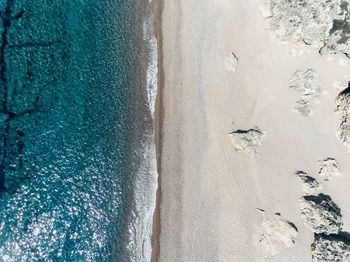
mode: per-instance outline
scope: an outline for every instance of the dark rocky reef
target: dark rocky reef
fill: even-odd
[[[24,156],[28,140],[23,122],[32,121],[37,117],[33,116],[47,110],[43,105],[42,97],[46,89],[58,82],[62,71],[57,65],[57,61],[62,54],[62,41],[58,39],[32,39],[23,37],[20,33],[16,34],[16,29],[22,26],[29,26],[25,10],[14,0],[3,1],[3,8],[0,12],[1,26],[0,61],[0,120],[1,130],[0,181],[0,193],[10,190],[13,191],[34,174],[30,170],[33,163],[29,163]],[[42,64],[39,60],[45,60],[47,64]]]

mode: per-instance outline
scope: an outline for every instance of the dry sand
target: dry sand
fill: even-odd
[[[159,255],[159,261],[231,261],[236,262],[265,261],[270,262],[311,261],[310,245],[313,241],[313,234],[303,223],[300,212],[299,199],[304,194],[302,184],[294,173],[299,169],[323,182],[318,175],[319,165],[317,161],[332,157],[339,162],[341,174],[322,184],[322,192],[330,195],[340,208],[344,218],[344,229],[350,231],[350,202],[347,192],[350,187],[350,165],[348,149],[338,141],[335,135],[340,120],[335,113],[335,99],[339,91],[333,86],[333,82],[350,80],[350,59],[348,65],[340,65],[338,56],[331,59],[320,56],[316,48],[305,46],[303,55],[291,56],[292,47],[288,45],[277,45],[270,37],[257,0],[163,0],[162,23],[162,66],[164,74],[161,89],[161,135],[159,167],[161,179]],[[317,103],[312,104],[313,115],[305,117],[293,111],[300,96],[296,91],[289,88],[289,80],[295,71],[312,69],[319,73],[322,91]],[[249,129],[258,126],[266,136],[256,152],[244,154],[235,151],[229,133],[237,129]],[[294,245],[279,244],[269,246],[260,242],[262,237],[267,236],[274,241],[290,231],[292,238],[286,237],[284,242],[293,240],[296,232],[287,225],[292,222],[298,229]],[[239,61],[234,71],[225,69],[225,57],[233,52]],[[273,218],[266,220],[256,208],[264,209]],[[272,214],[278,212],[277,218]]]

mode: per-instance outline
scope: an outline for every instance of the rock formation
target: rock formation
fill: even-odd
[[[304,192],[309,195],[314,193],[316,191],[322,189],[322,187],[315,178],[312,177],[307,175],[305,172],[301,171],[298,171],[294,174],[301,180]]]
[[[348,233],[343,232],[337,235],[333,235],[315,234],[315,242],[311,245],[312,253],[312,262],[345,262],[350,261],[350,238]]]
[[[318,48],[321,55],[342,53],[350,59],[350,19],[348,1],[344,0],[292,0],[288,1],[280,0],[262,0],[262,7],[263,15],[267,21],[270,32],[275,41],[279,43],[285,43],[313,45]]]
[[[231,140],[233,144],[236,151],[239,152],[244,153],[257,152],[257,148],[261,145],[265,137],[265,132],[261,131],[259,127],[254,127],[254,128],[247,130],[243,130],[239,129],[234,131],[229,134],[231,136]]]
[[[260,243],[264,246],[267,251],[273,255],[279,253],[279,250],[286,247],[290,247],[294,245],[296,238],[298,234],[298,229],[294,224],[287,220],[282,219],[280,213],[271,214],[267,214],[262,208],[257,210],[262,214],[263,218],[261,223],[262,233],[260,237]]]
[[[348,151],[350,152],[350,88],[349,86],[341,92],[339,94],[337,98],[336,99],[336,112],[340,115],[341,119],[341,122],[336,134],[338,138],[344,145],[348,147]]]
[[[300,99],[297,101],[297,105],[295,108],[295,110],[305,117],[310,116],[313,112],[311,102],[320,95],[321,91],[321,87],[320,82],[319,75],[314,69],[310,69],[304,72],[299,70],[294,73],[290,79],[290,88],[300,93],[301,95]]]
[[[341,262],[350,261],[350,234],[341,231],[343,226],[343,220],[340,208],[333,202],[330,196],[322,194],[317,195],[311,195],[303,196],[300,203],[301,213],[301,217],[304,223],[314,234],[314,241],[311,246],[312,260],[314,262]],[[321,161],[318,161],[320,168],[319,174],[327,179],[339,173],[339,163],[333,158],[327,158]],[[304,171],[298,171],[294,174],[302,181],[304,192],[307,194],[313,193],[322,188],[315,178],[308,176]]]
[[[318,161],[318,162],[320,169],[318,173],[320,176],[324,177],[326,181],[330,180],[333,177],[339,175],[339,163],[333,158],[329,158],[322,160]]]
[[[335,19],[333,22],[333,26],[331,30],[330,31],[330,35],[325,44],[320,50],[320,54],[324,55],[325,54],[342,54],[346,55],[346,57],[350,58],[350,17],[348,14],[346,18],[347,19]]]
[[[306,72],[299,70],[295,72],[292,76],[290,80],[290,88],[300,93],[304,97],[317,97],[320,95],[321,89],[319,75],[316,71],[312,69],[308,69]]]
[[[303,0],[292,0],[288,1],[282,0],[263,0],[263,14],[267,20],[269,28],[273,37],[277,42],[300,43],[304,43],[310,45],[322,46],[327,39],[328,39],[335,20],[345,20],[347,13],[347,1],[343,0],[315,0],[311,1]]]
[[[348,87],[348,83],[346,82],[339,81],[335,81],[333,84],[333,88],[334,87],[339,91],[341,91],[347,88]]]
[[[301,212],[301,216],[305,225],[311,229],[314,233],[321,234],[336,234],[340,232],[343,226],[343,221],[340,208],[333,202],[330,196],[322,194],[317,195],[303,196],[300,203]]]

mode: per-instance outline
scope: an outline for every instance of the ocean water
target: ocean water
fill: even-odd
[[[156,184],[155,151],[153,139],[153,114],[156,79],[156,51],[148,0],[0,0],[1,19],[0,28],[0,61],[0,224],[0,261],[148,261],[151,252],[150,239]]]

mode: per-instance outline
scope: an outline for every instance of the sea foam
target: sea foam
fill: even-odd
[[[142,160],[137,173],[137,180],[135,186],[135,201],[136,207],[133,213],[133,218],[129,225],[130,240],[128,248],[133,255],[133,261],[150,261],[152,252],[152,242],[153,216],[156,204],[156,193],[158,186],[157,179],[158,177],[157,170],[155,140],[154,138],[155,132],[153,124],[153,129],[152,131],[145,140],[145,142],[139,150],[142,151]],[[147,43],[148,61],[146,76],[146,87],[148,102],[148,106],[154,122],[157,91],[157,81],[158,73],[157,60],[158,56],[157,49],[157,42],[154,30],[154,18],[150,10],[143,24],[143,40]]]

